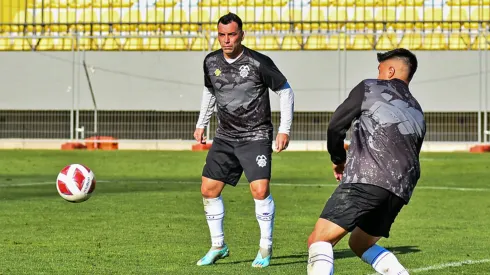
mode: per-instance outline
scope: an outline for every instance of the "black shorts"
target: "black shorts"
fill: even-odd
[[[244,141],[239,142],[223,140],[215,137],[206,159],[206,163],[203,169],[202,176],[215,180],[221,181],[232,186],[236,186],[243,172],[249,182],[261,179],[266,179],[270,180],[271,174],[272,140],[266,140]]]
[[[357,226],[370,235],[378,237],[383,237],[388,238],[391,227],[397,215],[405,204],[404,200],[383,188],[374,185],[358,183],[342,183],[336,189],[328,200],[320,216],[320,217],[328,220],[336,224],[350,232]]]

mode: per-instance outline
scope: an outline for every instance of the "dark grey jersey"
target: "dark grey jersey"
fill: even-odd
[[[222,50],[215,51],[207,55],[204,61],[204,70],[205,86],[210,89],[216,98],[217,108],[217,115],[219,123],[216,133],[216,137],[228,140],[249,140],[272,139],[273,127],[271,120],[271,109],[268,88],[274,91],[278,90],[288,81],[269,57],[244,47],[244,52],[239,58],[230,64],[225,59]]]
[[[382,187],[400,197],[408,203],[420,176],[420,170],[419,155],[426,131],[424,115],[420,105],[410,92],[406,83],[398,79],[390,80],[383,80],[369,79],[363,81],[352,90],[348,97],[336,110],[329,124],[328,131],[327,146],[333,162],[337,164],[346,161],[342,182],[349,183],[363,183],[376,185]],[[347,155],[343,147],[345,135],[352,123],[353,128],[351,142]]]

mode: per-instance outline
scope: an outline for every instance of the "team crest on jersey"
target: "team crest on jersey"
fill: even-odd
[[[220,69],[216,69],[214,73],[216,77],[217,76],[220,76],[221,74],[221,70]]]
[[[256,157],[256,161],[259,167],[265,167],[267,164],[267,157],[263,155],[259,155]]]
[[[240,65],[239,72],[241,77],[243,78],[247,77],[250,70],[250,69],[248,65],[242,65],[241,67]]]

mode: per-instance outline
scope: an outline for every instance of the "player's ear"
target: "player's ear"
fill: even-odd
[[[390,66],[388,70],[388,79],[390,79],[394,77],[395,73],[395,68],[392,66]]]

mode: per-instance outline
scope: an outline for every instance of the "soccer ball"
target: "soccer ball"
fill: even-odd
[[[77,203],[85,201],[89,199],[95,188],[96,184],[95,176],[93,172],[87,167],[83,165],[79,164],[72,164],[63,168],[58,175],[56,184],[58,192],[61,197],[67,201]]]

